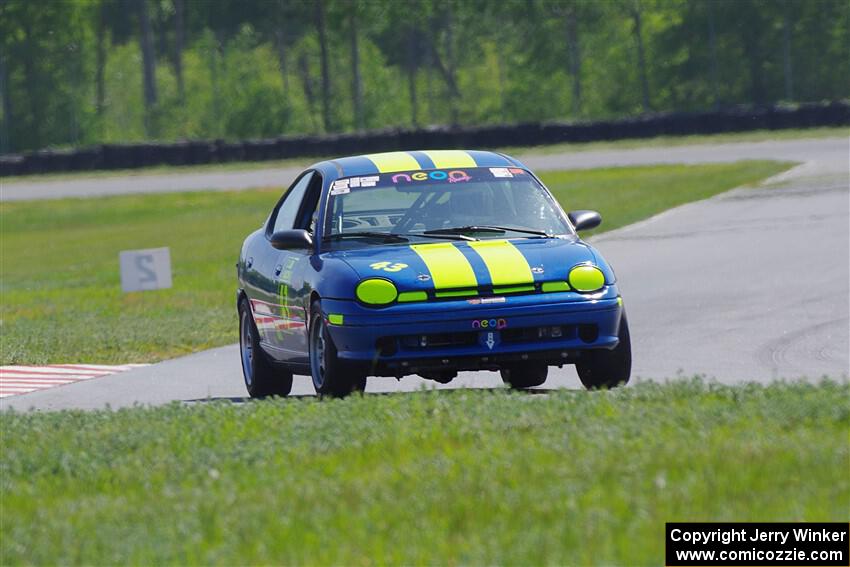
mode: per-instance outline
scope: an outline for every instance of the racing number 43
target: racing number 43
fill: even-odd
[[[387,261],[383,261],[370,264],[371,269],[380,270],[388,272],[398,272],[403,269],[408,267],[408,265],[403,263],[392,263]]]

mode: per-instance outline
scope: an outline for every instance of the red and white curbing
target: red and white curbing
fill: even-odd
[[[16,365],[0,366],[0,398],[23,394],[31,392],[118,373],[149,365],[145,364],[107,365],[73,364],[59,364],[57,365],[33,366]]]

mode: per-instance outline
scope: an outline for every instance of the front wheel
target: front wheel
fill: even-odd
[[[576,363],[576,369],[581,382],[588,389],[608,389],[627,384],[630,378],[632,360],[629,329],[625,311],[623,311],[618,332],[619,344],[612,350],[601,349],[584,351],[581,355],[581,360]]]
[[[239,304],[240,332],[240,353],[244,382],[251,398],[260,398],[273,395],[286,396],[290,393],[293,381],[293,376],[291,372],[277,368],[269,361],[261,350],[259,343],[259,335],[255,326],[247,299],[242,299]]]
[[[353,392],[365,390],[366,382],[366,375],[362,371],[339,359],[337,350],[328,331],[326,321],[322,314],[320,301],[315,301],[311,307],[309,338],[309,355],[312,380],[316,391],[320,396],[345,397]]]

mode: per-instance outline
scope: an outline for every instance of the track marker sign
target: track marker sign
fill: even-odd
[[[127,292],[150,290],[168,288],[172,287],[170,252],[168,247],[150,249],[121,251],[119,257],[122,291]]]

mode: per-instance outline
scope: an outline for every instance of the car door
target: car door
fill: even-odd
[[[305,288],[305,272],[309,267],[309,260],[313,250],[276,250],[269,244],[268,267],[263,271],[269,276],[265,287],[269,303],[273,304],[274,322],[273,329],[265,339],[273,351],[273,356],[282,361],[306,364],[308,354],[306,326],[308,314],[304,306],[309,290]],[[310,229],[321,189],[322,180],[320,174],[311,171],[302,176],[294,185],[270,219],[267,239],[277,231],[295,229]]]

